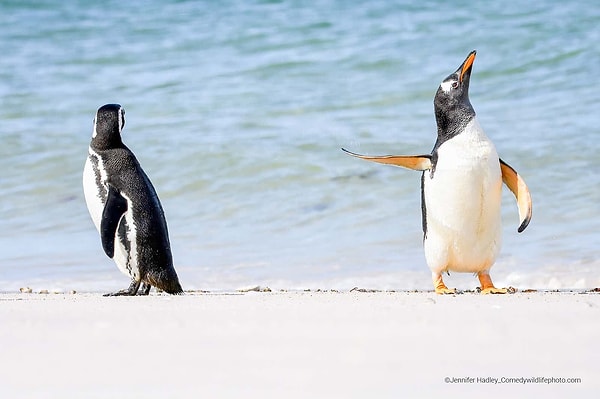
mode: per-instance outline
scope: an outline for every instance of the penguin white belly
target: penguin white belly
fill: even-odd
[[[100,225],[105,202],[106,200],[107,192],[105,184],[107,177],[101,157],[90,148],[88,156],[85,163],[83,175],[83,183],[84,195],[89,213],[97,230],[100,231]]]
[[[501,245],[501,215],[500,211],[502,180],[498,155],[493,144],[482,130],[476,119],[473,119],[461,133],[443,143],[438,149],[438,159],[432,179],[429,171],[425,172],[424,189],[427,229],[424,245],[426,260],[433,273],[440,273],[446,271],[469,272],[475,273],[489,269],[494,262]]]

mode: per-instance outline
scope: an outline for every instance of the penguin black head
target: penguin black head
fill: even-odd
[[[92,138],[92,144],[99,149],[104,149],[113,148],[122,145],[121,132],[125,124],[125,110],[118,104],[106,104],[98,109],[94,122],[94,128]]]
[[[457,70],[444,79],[437,90],[434,100],[434,105],[436,118],[438,125],[438,134],[455,128],[459,128],[470,121],[475,114],[475,112],[469,100],[469,85],[472,67],[476,54],[475,49],[467,57]],[[456,126],[457,122],[460,126]]]

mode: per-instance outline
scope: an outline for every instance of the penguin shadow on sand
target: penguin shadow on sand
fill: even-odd
[[[435,292],[439,294],[453,294],[457,290],[446,287],[441,274],[449,271],[474,273],[479,277],[481,293],[501,293],[514,292],[514,289],[496,288],[491,280],[490,271],[500,250],[502,236],[501,215],[501,192],[503,181],[515,196],[518,205],[520,221],[518,232],[522,232],[529,224],[532,214],[532,201],[527,185],[518,173],[499,157],[493,144],[481,127],[469,99],[468,93],[471,73],[477,51],[472,51],[458,68],[442,81],[434,97],[434,108],[437,125],[437,139],[430,154],[405,156],[396,155],[378,156],[369,156],[353,153],[342,148],[347,154],[370,161],[421,171],[421,197],[423,242],[426,261],[431,271]]]
[[[174,268],[166,220],[160,201],[150,180],[143,170],[132,151],[122,142],[121,133],[125,123],[125,110],[118,104],[108,104],[98,108],[94,121],[92,137],[83,173],[83,184],[85,200],[91,217],[96,228],[100,234],[103,250],[108,257],[114,260],[119,269],[131,278],[131,285],[127,288],[104,296],[139,295],[148,295],[152,286],[171,294],[181,294],[183,291]]]

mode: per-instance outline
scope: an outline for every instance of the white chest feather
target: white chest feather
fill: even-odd
[[[475,272],[488,269],[493,263],[501,245],[501,222],[500,215],[502,179],[498,155],[493,144],[485,134],[475,117],[463,132],[443,143],[438,149],[438,158],[432,178],[430,172],[425,172],[424,186],[427,223],[427,232],[425,240],[425,252],[428,264],[433,271],[451,270],[469,272]]]
[[[106,201],[107,191],[106,185],[107,175],[101,157],[90,148],[85,164],[83,175],[83,183],[84,195],[89,212],[96,228],[100,232],[100,224],[104,207]]]

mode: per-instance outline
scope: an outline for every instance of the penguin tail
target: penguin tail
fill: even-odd
[[[174,269],[171,268],[170,270],[164,270],[159,272],[155,272],[151,271],[146,276],[149,284],[163,291],[174,295],[183,294],[183,290],[179,282],[178,277]]]

